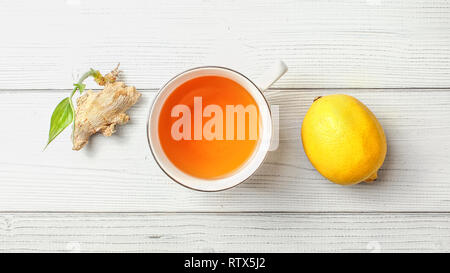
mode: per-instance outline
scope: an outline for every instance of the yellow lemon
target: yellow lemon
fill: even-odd
[[[306,154],[314,167],[325,177],[331,181],[343,185],[352,185],[363,181],[369,182],[377,179],[377,171],[382,165],[386,155],[387,147],[385,135],[382,127],[372,112],[362,103],[352,96],[340,94],[317,97],[305,116],[301,130],[303,146]]]

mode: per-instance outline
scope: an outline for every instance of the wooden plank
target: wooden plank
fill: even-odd
[[[127,78],[140,88],[158,88],[176,73],[195,66],[208,64],[225,65],[238,69],[252,77],[256,77],[276,59],[281,58],[288,63],[290,70],[275,86],[284,88],[391,87],[450,87],[450,3],[444,0],[425,1],[421,0],[395,1],[369,0],[365,1],[349,0],[331,2],[326,0],[314,1],[285,0],[279,1],[201,1],[203,0],[169,2],[162,0],[152,1],[130,0],[125,4],[113,1],[57,0],[33,1],[0,1],[0,24],[3,38],[0,43],[0,89],[52,89],[69,88],[79,75],[91,67],[107,71],[120,61]]]
[[[62,214],[25,214],[0,214],[0,251],[5,252],[189,252],[450,252],[450,219],[449,214],[323,214],[286,214],[282,213],[246,214],[191,214]]]
[[[326,211],[340,212],[431,211],[450,212],[450,173],[448,169],[450,162],[450,90],[421,90],[323,90],[284,90],[273,90],[267,93],[270,103],[280,107],[280,144],[278,150],[270,153],[264,165],[251,179],[231,190],[217,193],[201,193],[186,189],[168,179],[155,163],[148,148],[145,129],[147,112],[155,91],[143,91],[142,100],[130,111],[131,121],[110,138],[96,135],[84,150],[77,152],[71,151],[70,129],[55,140],[46,151],[42,151],[47,137],[50,115],[54,107],[69,90],[50,91],[0,92],[0,123],[2,127],[0,137],[0,211],[56,211],[167,212],[180,211],[191,212],[220,211],[224,212],[263,211],[317,212]],[[378,117],[386,132],[388,143],[388,153],[386,161],[379,174],[379,181],[372,184],[363,184],[350,187],[343,187],[328,182],[316,172],[307,159],[301,146],[300,133],[301,122],[314,97],[333,93],[347,93],[355,96],[368,105]]]

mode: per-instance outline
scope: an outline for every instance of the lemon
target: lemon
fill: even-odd
[[[382,165],[386,155],[387,147],[385,135],[382,127],[372,112],[362,103],[351,95],[335,94],[316,98],[304,118],[301,131],[303,146],[306,154],[313,166],[325,177],[332,182],[343,185],[352,185],[363,181],[367,182],[374,181],[377,177],[377,171]]]

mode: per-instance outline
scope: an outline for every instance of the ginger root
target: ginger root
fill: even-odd
[[[111,136],[115,131],[115,126],[127,123],[130,118],[125,112],[133,105],[137,102],[141,95],[134,86],[128,86],[121,82],[115,82],[119,72],[117,68],[103,77],[95,79],[99,85],[104,85],[104,90],[97,92],[89,90],[77,99],[77,107],[75,115],[75,120],[73,134],[73,150],[79,150],[83,148],[88,141],[91,135],[101,132],[105,136]]]

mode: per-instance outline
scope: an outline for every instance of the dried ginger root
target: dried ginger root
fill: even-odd
[[[103,77],[95,78],[96,82],[104,87],[103,91],[96,92],[89,90],[77,99],[77,107],[75,115],[75,120],[73,134],[73,150],[79,150],[83,148],[88,141],[91,135],[101,132],[105,136],[111,136],[115,131],[115,126],[124,124],[128,122],[130,118],[125,112],[133,105],[137,102],[141,95],[134,86],[128,86],[121,82],[115,82],[119,72],[118,67]]]

